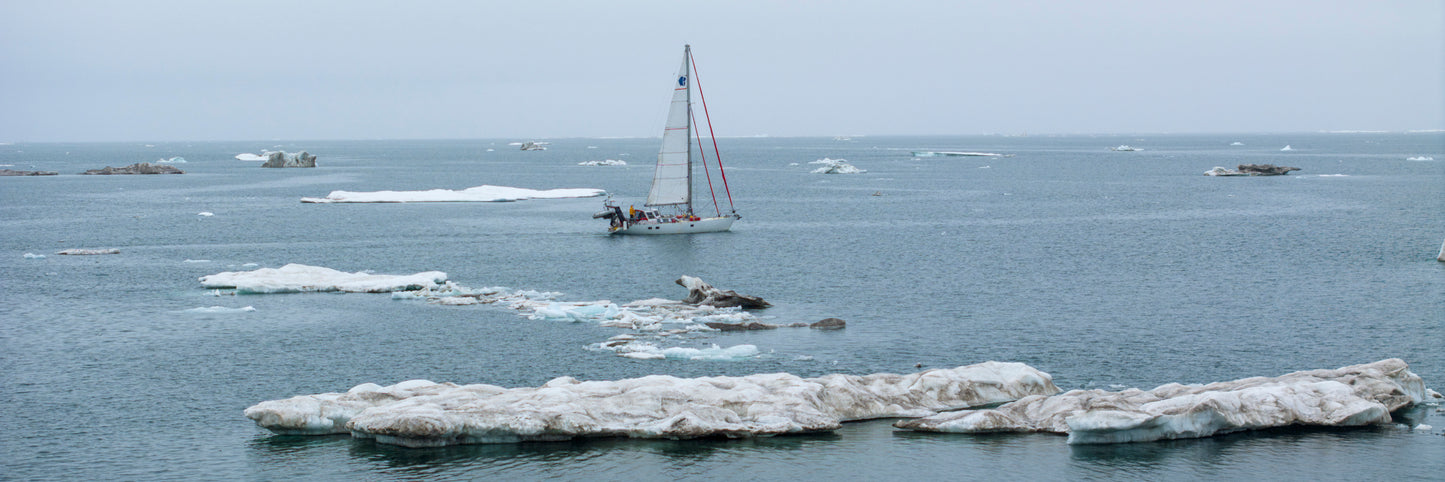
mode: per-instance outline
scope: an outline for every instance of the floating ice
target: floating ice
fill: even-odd
[[[1232,146],[1243,146],[1244,144],[1244,143],[1236,141],[1229,144]]]
[[[23,256],[27,259],[43,259],[47,257],[45,255],[26,252]]]
[[[349,433],[358,438],[373,438],[382,443],[416,447],[462,444],[566,440],[581,437],[619,437],[685,439],[716,436],[743,437],[834,431],[844,422],[889,417],[914,417],[1058,392],[1049,375],[1021,363],[989,362],[950,369],[929,370],[906,375],[882,374],[859,376],[836,374],[811,379],[783,373],[730,377],[679,378],[663,375],[613,381],[579,381],[570,377],[557,378],[540,387],[506,388],[483,384],[463,385],[416,380],[385,387],[369,383],[354,387],[346,393],[324,393],[263,402],[246,409],[244,415],[266,429],[283,434],[316,434]]]
[[[247,306],[240,308],[236,308],[217,306],[212,306],[210,307],[202,307],[183,310],[186,312],[192,313],[213,314],[237,313],[252,312],[257,311],[253,306]]]
[[[817,174],[855,174],[868,172],[865,170],[859,169],[852,165],[843,159],[835,159],[826,158],[810,162],[808,164],[819,164],[824,165],[810,172]]]
[[[989,410],[961,411],[895,423],[897,427],[923,431],[975,433],[992,432],[1044,432],[1067,433],[1071,444],[1114,443],[1202,437],[1233,432],[1287,426],[1355,426],[1389,423],[1391,412],[1427,399],[1423,379],[1409,371],[1406,362],[1395,358],[1377,362],[1334,369],[1303,371],[1276,377],[1259,377],[1202,385],[1167,384],[1149,391],[1135,389],[1113,392],[1098,390],[1074,390],[1060,395],[1027,397]]]
[[[108,249],[89,249],[71,248],[73,249],[68,249],[57,252],[58,255],[96,255],[119,254],[121,250],[112,248]]]
[[[1409,157],[1405,160],[1410,161],[1432,161],[1435,159],[1430,156],[1417,156],[1415,157]]]
[[[1287,145],[1280,149],[1282,151],[1291,151],[1294,149],[1289,145]]]
[[[293,154],[282,151],[267,151],[265,161],[261,167],[268,168],[316,168],[316,156],[310,154],[305,151]]]
[[[199,259],[201,260],[191,259],[187,259],[182,262],[189,263],[210,263],[211,261],[212,260]]]
[[[263,162],[268,160],[269,151],[261,151],[264,153],[261,155],[250,153],[244,153],[234,156],[237,160],[244,161],[250,161]]]
[[[172,157],[168,159],[161,159],[156,162],[160,163],[188,163],[183,157],[176,156],[178,157]]]
[[[1005,154],[985,152],[948,151],[947,151],[912,151],[913,157],[1013,157],[1013,154]]]
[[[581,188],[538,190],[501,186],[484,185],[460,190],[437,189],[425,191],[387,191],[365,192],[334,191],[323,198],[302,197],[302,203],[394,203],[417,202],[505,202],[532,199],[551,199],[593,197],[603,195],[604,191],[600,189]]]
[[[205,217],[209,217],[214,216],[214,213],[210,212],[200,212],[196,214],[199,216]]]
[[[251,271],[224,272],[198,278],[204,288],[235,288],[238,293],[252,294],[269,293],[318,292],[340,291],[345,292],[367,292],[376,293],[422,289],[438,285],[446,281],[446,272],[431,271],[408,275],[380,275],[364,273],[348,273],[327,268],[295,264],[288,264],[280,268],[264,268]]]
[[[599,161],[595,160],[591,161],[585,161],[577,164],[581,166],[626,166],[627,164],[625,161],[612,159],[607,159]]]

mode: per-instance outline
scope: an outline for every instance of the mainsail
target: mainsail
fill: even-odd
[[[691,177],[690,154],[691,143],[690,80],[689,76],[690,46],[685,51],[681,67],[673,83],[674,89],[652,186],[646,202],[646,206],[679,205],[690,211],[691,193]]]

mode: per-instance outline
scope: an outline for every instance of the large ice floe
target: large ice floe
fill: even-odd
[[[819,164],[823,166],[816,169],[810,172],[817,174],[851,174],[866,173],[867,171],[853,166],[844,159],[835,159],[825,158],[809,162],[809,164]]]
[[[380,293],[422,289],[440,285],[447,280],[446,272],[430,271],[407,275],[383,275],[361,272],[349,273],[327,268],[292,263],[278,268],[265,268],[248,271],[225,272],[199,277],[201,283],[204,288],[234,288],[237,293],[248,294],[313,292],[330,292],[334,291]]]
[[[369,383],[356,386],[345,393],[324,393],[263,402],[246,409],[243,414],[262,427],[280,434],[347,434],[384,443],[414,447],[563,440],[586,437],[616,437],[682,439],[710,437],[747,437],[834,431],[844,422],[891,417],[913,417],[1055,393],[1059,390],[1047,374],[1020,363],[989,362],[950,369],[934,369],[910,374],[830,375],[810,379],[782,373],[729,377],[681,378],[659,375],[613,381],[580,381],[570,377],[556,378],[539,387],[507,388],[484,384],[462,385],[415,380],[384,387]]]
[[[503,186],[483,185],[459,190],[436,189],[424,191],[386,191],[364,192],[334,191],[322,198],[304,197],[300,200],[304,203],[396,203],[419,202],[506,202],[533,199],[550,199],[595,197],[604,194],[605,190],[586,188],[571,188],[544,190],[537,190]]]
[[[1099,390],[1074,390],[1063,394],[1030,396],[992,409],[959,411],[895,423],[896,427],[921,431],[971,433],[1006,432],[1049,432],[1067,434],[1069,444],[1121,443],[1204,437],[1234,432],[1292,426],[1349,427],[1390,423],[1392,412],[1436,397],[1401,359],[1388,359],[1377,362],[1340,368],[1296,372],[1277,377],[1258,377],[1200,385],[1167,384],[1148,391],[1133,389],[1114,392]]]

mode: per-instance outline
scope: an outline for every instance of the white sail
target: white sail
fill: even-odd
[[[690,208],[691,194],[691,171],[690,162],[691,128],[689,103],[691,82],[689,68],[690,46],[685,51],[681,67],[672,83],[674,91],[663,136],[652,186],[646,202],[647,206],[670,205],[683,204]]]

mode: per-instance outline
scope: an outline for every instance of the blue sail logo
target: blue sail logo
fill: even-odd
[[[686,86],[686,79],[688,79],[684,76],[679,76],[678,81],[679,86]]]

